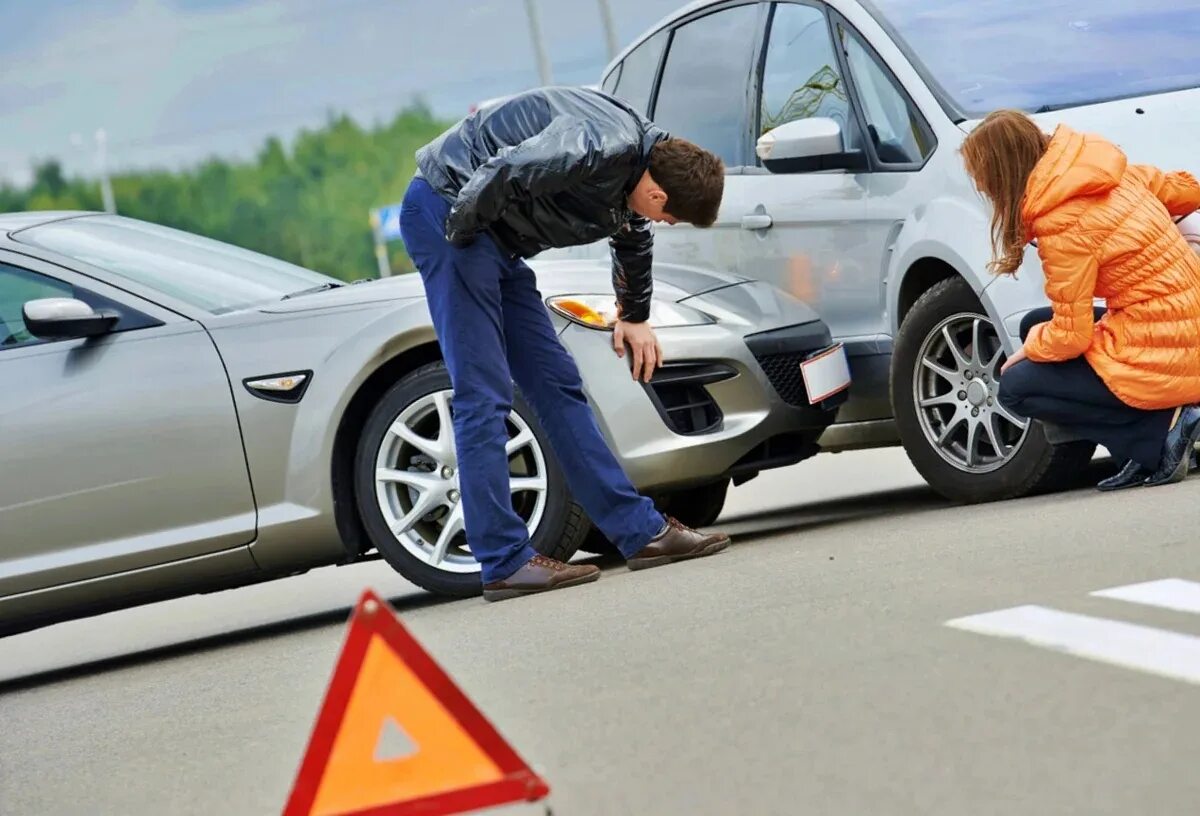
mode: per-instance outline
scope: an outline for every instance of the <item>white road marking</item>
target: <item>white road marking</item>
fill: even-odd
[[[947,621],[945,626],[986,635],[1018,639],[1030,644],[1092,660],[1150,673],[1200,685],[1200,638],[1150,627],[1065,612],[1035,605],[1026,605]]]
[[[1134,603],[1178,611],[1200,614],[1200,583],[1176,578],[1158,580],[1110,588],[1089,593],[1094,596],[1116,599]]]

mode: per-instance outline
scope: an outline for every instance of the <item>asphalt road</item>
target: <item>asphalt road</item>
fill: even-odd
[[[118,613],[0,640],[0,815],[276,814],[284,801],[340,644],[346,612],[365,585],[387,594],[413,632],[549,782],[557,815],[614,814],[1195,814],[1200,797],[1200,594],[1200,584],[1152,583],[1101,597],[1090,592],[1174,578],[1200,581],[1200,550],[1195,545],[1200,483],[1106,496],[1087,491],[972,508],[948,507],[924,488],[899,451],[833,456],[763,477],[735,491],[723,524],[738,535],[733,549],[712,559],[636,573],[610,563],[601,582],[569,591],[499,604],[432,602],[377,563],[315,573],[282,582]]]

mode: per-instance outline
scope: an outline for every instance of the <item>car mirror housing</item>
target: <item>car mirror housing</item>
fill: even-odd
[[[120,317],[116,313],[104,310],[98,312],[82,301],[72,298],[46,298],[28,301],[24,304],[22,312],[25,325],[29,332],[40,339],[53,340],[84,338],[105,334],[112,330]]]
[[[848,151],[844,149],[841,126],[832,118],[812,117],[784,123],[762,135],[756,142],[756,153],[768,170],[773,173],[796,173],[829,170],[866,170],[866,155],[860,150]]]

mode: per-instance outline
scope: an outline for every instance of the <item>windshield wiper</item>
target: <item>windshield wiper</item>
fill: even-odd
[[[331,281],[285,295],[280,300],[285,300],[297,297],[329,290],[343,286],[341,283]]]

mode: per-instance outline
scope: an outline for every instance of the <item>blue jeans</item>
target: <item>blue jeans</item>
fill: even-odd
[[[1052,422],[1106,447],[1119,463],[1131,459],[1150,471],[1158,467],[1174,410],[1143,410],[1127,405],[1112,393],[1083,356],[1063,362],[1038,363],[1028,360],[1017,363],[1001,377],[999,400],[1009,411],[1020,416]],[[1050,320],[1053,314],[1051,308],[1032,310],[1021,320],[1020,335],[1023,342],[1034,326]],[[1104,314],[1103,308],[1095,311],[1096,321]]]
[[[638,494],[608,447],[586,399],[577,366],[554,331],[532,270],[519,258],[508,256],[485,234],[467,248],[455,248],[444,239],[444,224],[450,205],[423,179],[415,178],[402,203],[401,230],[404,243],[423,281],[433,322],[454,389],[453,419],[466,533],[471,551],[481,564],[483,583],[504,580],[535,556],[524,521],[514,511],[509,483],[506,419],[512,409],[514,380],[545,432],[572,494],[607,538],[627,557],[642,549],[666,523],[649,499]]]

